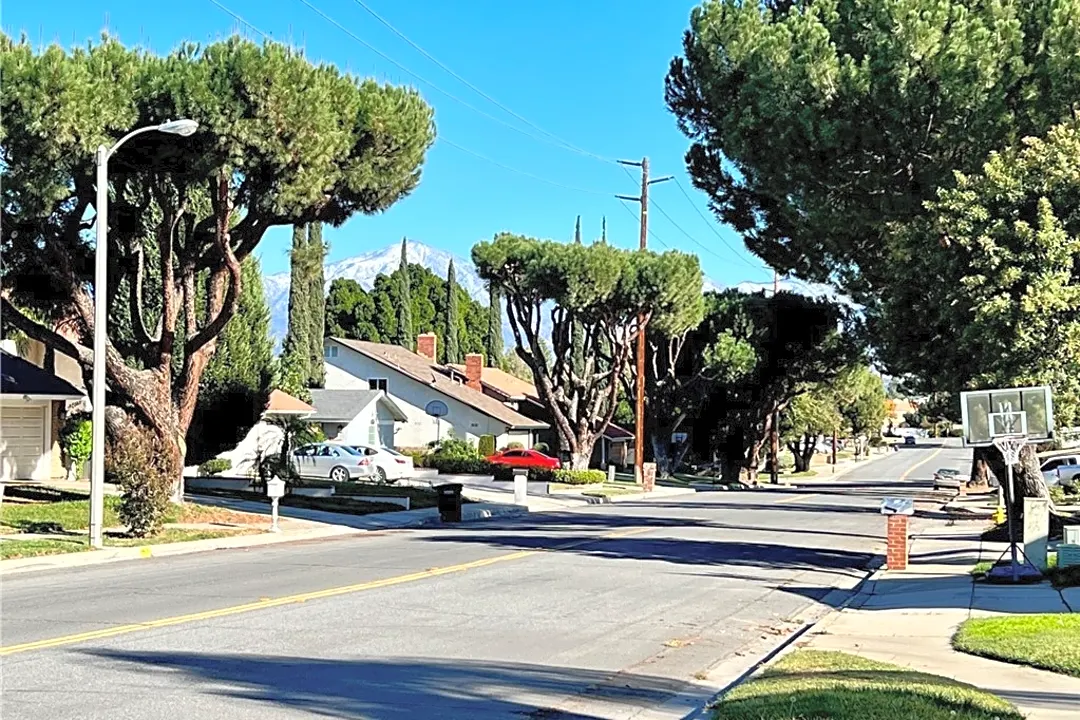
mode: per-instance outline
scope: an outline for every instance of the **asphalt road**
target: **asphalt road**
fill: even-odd
[[[914,491],[937,467],[961,465],[961,450],[918,447],[899,451],[840,478],[793,490],[697,493],[658,502],[631,502],[452,528],[374,533],[359,537],[138,561],[11,576],[0,587],[0,701],[3,720],[201,718],[276,720],[282,718],[538,718],[559,719],[681,717],[686,708],[663,714],[720,660],[745,657],[747,665],[801,623],[845,599],[882,546],[884,523],[876,508],[882,495]]]

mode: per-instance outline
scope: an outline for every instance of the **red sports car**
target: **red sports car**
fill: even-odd
[[[529,449],[508,449],[496,453],[486,458],[491,463],[516,467],[535,467],[557,469],[561,466],[558,459],[548,456],[538,451]]]

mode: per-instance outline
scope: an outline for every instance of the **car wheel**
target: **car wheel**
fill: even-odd
[[[347,482],[350,478],[349,472],[345,467],[337,466],[330,471],[330,479],[336,482]]]
[[[388,479],[388,476],[385,469],[382,467],[376,467],[376,474],[378,482],[382,483],[386,483]]]

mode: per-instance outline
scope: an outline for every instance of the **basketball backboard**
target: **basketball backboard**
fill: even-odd
[[[963,392],[960,398],[964,437],[964,445],[969,446],[990,446],[997,437],[1023,435],[1032,443],[1052,439],[1054,430],[1052,394],[1050,386],[1037,387],[1003,388]]]

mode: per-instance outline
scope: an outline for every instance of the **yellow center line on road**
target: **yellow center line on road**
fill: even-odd
[[[938,455],[944,451],[946,447],[940,447],[926,458],[907,469],[899,478],[899,481],[904,481],[916,470],[932,460]]]
[[[98,630],[0,647],[0,657],[36,650],[52,648],[150,630],[284,606],[398,585],[512,561],[543,553],[571,549],[606,539],[615,539],[647,532],[657,528],[651,527],[640,527],[615,532],[596,537],[559,545],[549,549],[523,550],[484,559],[366,582],[273,598],[206,611],[111,627]]]
[[[792,497],[778,500],[773,504],[782,504],[795,503],[804,500],[816,498],[821,496],[820,493],[813,493],[811,494],[802,494]]]

